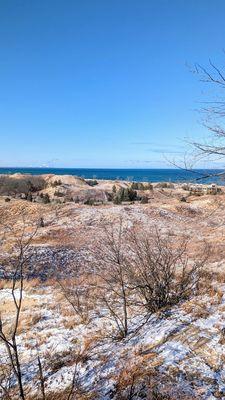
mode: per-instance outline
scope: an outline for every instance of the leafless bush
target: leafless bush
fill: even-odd
[[[166,189],[174,189],[175,187],[175,185],[173,183],[169,182],[161,182],[157,183],[155,187],[157,188]]]
[[[127,336],[128,332],[128,322],[135,308],[140,314],[140,307],[144,307],[145,311],[142,308],[143,317],[147,313],[153,313],[165,307],[171,307],[188,298],[194,294],[197,294],[202,273],[202,268],[208,257],[207,247],[204,247],[204,256],[198,258],[193,261],[188,257],[188,246],[189,240],[186,238],[182,238],[176,244],[169,234],[162,236],[156,228],[153,232],[143,231],[139,233],[134,229],[128,232],[123,228],[121,220],[119,226],[115,227],[112,226],[104,227],[104,235],[101,242],[97,248],[95,254],[95,262],[97,270],[98,282],[98,298],[107,310],[110,319],[112,319],[116,325],[118,333],[121,338]]]
[[[113,397],[116,400],[138,400],[142,398],[152,400],[175,400],[180,399],[187,400],[191,400],[189,396],[185,392],[185,388],[182,389],[176,381],[175,377],[166,375],[166,374],[158,371],[157,367],[152,367],[148,360],[138,359],[130,360],[130,361],[122,367],[118,374],[117,380]]]
[[[119,337],[124,338],[128,333],[129,306],[128,279],[126,264],[126,259],[124,243],[123,224],[121,219],[119,225],[115,227],[113,225],[103,226],[103,235],[100,242],[98,244],[95,249],[94,256],[95,260],[96,274],[98,278],[97,284],[98,290],[98,298],[101,303],[106,309],[109,315],[109,318],[115,323]]]
[[[23,226],[22,233],[18,236],[14,235],[16,256],[12,260],[13,275],[11,285],[11,290],[12,298],[15,310],[14,317],[11,328],[8,333],[5,330],[5,325],[1,315],[0,316],[0,341],[4,344],[8,357],[8,365],[10,366],[12,373],[17,380],[19,391],[19,395],[22,400],[25,400],[25,394],[21,367],[20,356],[18,351],[17,336],[18,332],[23,298],[24,276],[24,271],[28,257],[27,252],[33,239],[36,234],[38,228],[36,225],[32,232],[27,235],[25,222],[23,219]],[[6,387],[2,385],[4,393],[6,391]],[[6,229],[12,230],[11,226]]]
[[[193,262],[189,259],[187,246],[188,244],[188,239],[184,238],[176,246],[172,241],[170,236],[162,237],[157,229],[152,233],[143,232],[139,235],[134,231],[129,234],[129,243],[130,255],[127,263],[129,266],[129,274],[130,284],[135,292],[139,295],[143,303],[149,312],[155,312],[159,309],[177,304],[181,301],[187,299],[192,295],[197,292],[203,266],[208,256],[208,252],[204,251],[204,256]]]
[[[85,324],[89,322],[90,314],[92,307],[92,302],[90,301],[91,291],[91,286],[86,278],[74,278],[66,281],[58,280],[57,282],[65,299],[71,306],[74,311],[76,316],[80,318],[81,322]]]
[[[26,326],[21,317],[23,303],[24,289],[24,278],[32,253],[32,242],[38,230],[38,223],[33,226],[26,222],[25,216],[21,215],[22,219],[19,232],[12,226],[1,226],[2,238],[2,242],[7,241],[8,236],[4,234],[6,232],[10,234],[13,250],[13,254],[10,258],[10,270],[13,274],[12,279],[7,282],[7,288],[11,288],[11,297],[9,300],[9,308],[14,307],[13,315],[8,316],[4,307],[8,306],[6,301],[0,316],[0,343],[5,347],[5,351],[0,358],[0,398],[6,400],[14,400],[18,399],[27,400],[33,398],[40,400],[46,400],[50,398],[51,394],[47,393],[45,372],[46,362],[42,366],[42,361],[39,355],[39,349],[37,345],[36,373],[31,383],[38,386],[38,390],[35,394],[29,393],[25,377],[25,366],[21,361],[21,350],[18,344],[18,337],[23,340],[23,345],[26,346],[26,339],[20,335],[21,325],[26,335],[31,325]],[[74,375],[70,386],[65,393],[65,399],[84,399],[86,395],[78,378],[77,369],[78,363],[82,363],[88,354],[80,353],[74,358],[69,350],[68,354],[60,355],[49,358],[53,370],[63,367],[67,362],[70,366],[75,363]],[[89,299],[88,292],[82,289],[81,292],[77,289],[82,288],[81,281],[79,281],[80,286],[76,285],[77,292],[74,296],[75,300],[73,306],[84,320],[86,317],[86,311],[83,301],[81,305],[81,298]]]
[[[40,176],[35,176],[29,175],[25,177],[17,178],[13,178],[15,177],[4,175],[6,176],[0,176],[0,195],[6,195],[6,196],[10,195],[12,196],[18,194],[23,194],[27,195],[32,192],[40,191],[40,190],[44,189],[45,185],[45,183],[44,179]]]

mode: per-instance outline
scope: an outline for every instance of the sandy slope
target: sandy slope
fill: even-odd
[[[0,197],[1,244],[0,261],[0,271],[5,268],[7,256],[12,254],[15,243],[14,233],[18,234],[22,228],[22,213],[28,225],[26,233],[32,232],[31,223],[35,224],[39,218],[43,218],[45,226],[39,229],[33,244],[35,251],[32,260],[30,272],[36,270],[36,277],[43,277],[44,267],[46,283],[31,282],[25,285],[24,302],[18,340],[25,381],[31,386],[33,395],[38,388],[32,381],[37,375],[37,354],[41,354],[48,392],[61,393],[60,399],[64,398],[63,392],[71,383],[78,354],[82,353],[77,366],[77,378],[82,391],[96,399],[105,400],[114,399],[116,385],[119,377],[130,376],[137,368],[140,381],[148,375],[157,373],[157,387],[161,393],[169,393],[172,399],[195,399],[214,400],[218,398],[225,398],[225,353],[224,349],[225,307],[224,264],[225,252],[224,245],[225,223],[225,194],[197,196],[189,196],[186,203],[181,201],[181,197],[188,194],[178,186],[173,189],[154,189],[149,195],[150,199],[148,204],[142,205],[140,203],[117,205],[110,203],[92,206],[68,202],[64,204],[40,204],[17,199],[6,202]],[[54,280],[47,280],[55,277],[57,268],[52,259],[58,257],[61,277],[72,276],[74,264],[84,265],[99,238],[102,227],[106,224],[118,224],[121,217],[127,229],[135,226],[139,230],[158,230],[163,234],[171,236],[176,244],[184,234],[189,238],[188,250],[190,257],[195,258],[206,242],[211,245],[209,258],[206,268],[211,272],[210,283],[204,294],[195,297],[168,311],[163,311],[152,315],[144,325],[140,327],[146,315],[142,312],[131,317],[130,332],[127,338],[121,341],[113,341],[104,334],[115,327],[107,316],[107,312],[104,308],[92,313],[88,324],[81,322],[63,296]],[[2,282],[0,293],[0,310],[6,319],[6,328],[10,326],[13,309],[9,284]],[[83,188],[87,184],[75,178],[63,177],[65,184]],[[106,181],[100,183],[97,190],[111,190],[112,182]],[[0,346],[1,359],[4,360],[5,354],[4,347]],[[50,176],[45,179],[56,179]],[[4,229],[9,226],[14,229]]]

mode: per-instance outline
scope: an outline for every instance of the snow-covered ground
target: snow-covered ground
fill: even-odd
[[[2,202],[0,209],[1,217],[21,229],[18,216],[25,207],[29,222],[43,216],[45,225],[34,239],[30,269],[34,276],[52,278],[52,282],[25,285],[23,297],[23,306],[17,340],[23,376],[30,394],[39,396],[40,388],[37,377],[38,373],[37,357],[40,356],[42,362],[46,391],[52,395],[62,393],[60,400],[65,398],[63,394],[66,388],[71,387],[74,375],[76,379],[76,388],[98,400],[121,400],[127,398],[122,395],[131,387],[133,376],[139,392],[135,399],[145,398],[152,400],[150,396],[143,394],[150,381],[159,392],[171,394],[170,400],[181,399],[194,399],[213,400],[225,397],[225,291],[223,275],[225,253],[224,248],[225,221],[224,194],[216,196],[188,197],[187,202],[180,202],[180,194],[175,191],[155,191],[148,205],[132,204],[96,206],[92,207],[70,203],[56,206],[13,200],[9,203]],[[191,239],[188,254],[194,259],[205,240],[212,245],[207,267],[215,279],[215,288],[211,284],[211,289],[169,310],[158,312],[147,319],[143,312],[137,313],[131,318],[127,339],[116,340],[108,335],[114,327],[103,307],[91,314],[90,322],[82,323],[71,306],[62,295],[54,279],[57,265],[64,278],[72,275],[70,265],[84,265],[90,254],[90,248],[94,246],[99,238],[101,227],[105,222],[115,224],[121,217],[128,228],[139,226],[139,230],[156,228],[162,233],[168,232],[175,242],[184,235]],[[5,331],[9,332],[13,317],[13,306],[11,291],[5,283],[0,281],[0,307]],[[14,244],[10,232],[1,232],[0,265],[0,277],[6,270],[5,259],[10,256]],[[0,343],[0,368],[8,358],[4,346]]]
[[[24,380],[35,394],[39,386],[34,383],[37,372],[37,355],[41,357],[44,373],[46,380],[45,384],[48,392],[58,393],[71,385],[76,365],[76,377],[80,387],[87,393],[97,393],[97,398],[103,400],[113,399],[119,375],[126,369],[131,372],[137,365],[150,373],[154,369],[162,377],[157,385],[159,390],[180,391],[191,398],[211,399],[225,398],[225,337],[224,333],[225,323],[225,288],[220,286],[219,294],[200,296],[192,299],[170,310],[152,315],[142,326],[143,318],[139,316],[134,318],[130,327],[130,333],[127,338],[119,341],[114,340],[106,335],[110,321],[103,315],[93,315],[89,324],[80,323],[70,307],[54,287],[43,287],[31,288],[24,291],[24,306],[21,317],[25,324],[21,328],[18,338],[19,352],[21,358]],[[1,289],[0,294],[0,301],[3,306],[11,302],[11,293],[9,289]],[[4,345],[0,344],[0,351],[2,363],[6,356]],[[10,319],[12,310],[5,317],[6,324]],[[172,390],[168,382],[173,382]]]

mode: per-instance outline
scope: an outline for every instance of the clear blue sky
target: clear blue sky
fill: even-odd
[[[211,88],[200,83],[197,76],[192,74],[186,64],[200,63],[206,66],[209,58],[220,64],[225,64],[225,56],[222,51],[225,46],[225,0],[39,0],[0,0],[0,166],[39,166],[43,165],[69,167],[110,167],[139,168],[166,167],[163,152],[169,157],[174,157],[183,151],[183,137],[199,138],[205,134],[199,122],[199,115],[194,111],[210,92]]]

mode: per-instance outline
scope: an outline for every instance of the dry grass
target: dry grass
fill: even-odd
[[[167,399],[174,400],[175,398],[165,394],[153,393],[152,383],[164,378],[165,390],[169,391],[179,373],[179,368],[169,367],[170,380],[155,374],[157,368],[165,362],[162,357],[154,352],[154,348],[161,345],[167,340],[179,341],[189,346],[198,356],[203,358],[214,368],[218,367],[219,359],[209,345],[209,340],[200,338],[200,332],[197,327],[190,326],[168,338],[156,340],[153,345],[142,346],[133,350],[134,362],[130,361],[124,367],[120,374],[112,376],[117,381],[118,400],[127,399],[126,395],[132,385],[146,385],[151,393],[150,399]],[[48,342],[48,335],[43,331],[33,332],[33,328],[42,320],[42,308],[46,307],[48,311],[58,310],[56,314],[62,316],[59,327],[65,328],[71,331],[81,322],[59,289],[53,278],[45,283],[48,289],[42,287],[38,280],[25,281],[25,293],[22,310],[18,333],[26,333],[28,341],[25,347],[34,346],[28,343],[30,339],[35,339],[39,347]],[[210,317],[210,307],[219,305],[221,312],[225,307],[222,303],[223,291],[220,287],[225,280],[222,273],[205,272],[203,281],[200,285],[200,292],[208,295],[207,305],[204,298],[196,300],[196,298],[184,302],[181,307],[185,313],[189,314],[195,319]],[[107,325],[94,333],[92,329],[82,337],[82,346],[84,350],[79,357],[79,362],[85,364],[89,357],[101,351],[97,346],[106,335]],[[44,355],[46,364],[53,373],[59,371],[61,367],[74,365],[77,361],[77,352],[69,350],[58,352],[50,351]],[[36,240],[36,244],[63,242],[63,245],[73,239],[68,237],[70,230],[66,228],[57,226],[45,227]],[[189,206],[177,210],[175,201],[169,207],[174,213],[175,217],[184,215],[188,223],[182,228],[192,229],[201,213],[190,213]],[[6,320],[5,328],[10,331],[10,319],[14,311],[14,306],[12,300],[8,298],[0,304],[0,311]],[[93,284],[93,279],[98,287],[101,281],[98,276],[94,277],[84,273],[81,279],[63,281],[64,285]],[[68,393],[68,389],[59,393],[53,392],[47,394],[46,400],[66,400]],[[98,393],[76,393],[76,400],[98,400]],[[87,235],[92,235],[94,243],[96,233],[99,226],[97,222],[92,224],[93,229],[86,229]],[[11,282],[0,280],[0,290],[11,289]],[[112,355],[100,354],[99,359],[102,365],[106,364]],[[62,216],[69,222],[73,205],[65,206],[67,213]],[[89,300],[91,310],[98,305],[97,301],[92,303],[93,298],[99,296],[96,291]],[[146,213],[154,211],[154,207],[159,206],[159,202],[145,207]],[[170,233],[175,243],[180,233],[179,229]],[[170,224],[174,224],[174,219],[169,220],[163,219],[163,229]],[[75,347],[79,347],[80,341],[78,336],[70,341]],[[26,400],[40,400],[39,395],[33,396],[29,394]],[[53,292],[52,301],[46,300],[45,293]],[[176,399],[189,399],[184,393],[177,395]],[[123,354],[121,351],[121,359],[127,360],[126,347]],[[200,374],[195,376],[193,371],[193,376],[190,375],[190,379],[201,379]],[[198,248],[200,241],[195,247],[190,248],[190,253]],[[42,211],[50,212],[50,208],[43,206]],[[28,295],[39,294],[38,299]],[[221,333],[221,344],[224,344],[224,338]],[[207,228],[207,234],[212,234],[212,230]],[[34,209],[28,205],[30,213]],[[220,325],[214,327],[220,331]],[[214,284],[217,279],[218,287]],[[196,202],[194,198],[189,201]],[[202,202],[199,197],[197,202]],[[108,207],[110,217],[110,207]]]
[[[70,389],[66,389],[66,390],[58,392],[52,391],[46,394],[46,400],[67,400],[68,397],[70,393]],[[78,400],[97,400],[98,398],[96,393],[80,393],[76,391],[75,397],[73,397],[73,399]],[[40,400],[40,398],[39,394],[35,395],[28,395],[26,398],[26,400]]]

